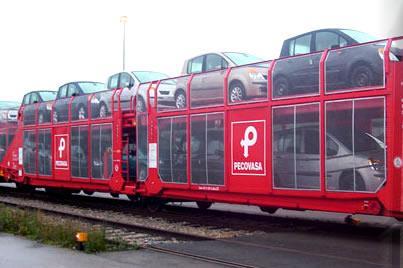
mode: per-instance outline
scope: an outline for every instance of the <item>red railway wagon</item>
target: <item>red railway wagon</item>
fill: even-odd
[[[2,168],[10,166],[5,177],[19,184],[35,187],[120,193],[156,204],[168,200],[198,201],[200,206],[215,202],[255,205],[270,213],[279,208],[302,210],[314,210],[394,216],[400,219],[403,215],[401,172],[402,160],[402,110],[403,68],[402,58],[403,38],[396,38],[232,68],[225,68],[211,61],[209,71],[140,85],[138,92],[147,91],[146,111],[134,111],[132,101],[125,109],[120,97],[124,89],[74,97],[23,107],[14,141],[9,147],[1,163]],[[179,89],[186,93],[186,106],[180,109],[165,99],[166,91]],[[235,79],[237,72],[246,72],[259,87],[260,93],[249,96],[247,87]],[[108,116],[100,118],[97,112],[101,101],[108,102]],[[84,105],[86,112],[85,118],[75,116],[78,105]],[[58,112],[57,121],[52,117],[55,110],[67,112]],[[264,67],[268,73],[256,73]]]

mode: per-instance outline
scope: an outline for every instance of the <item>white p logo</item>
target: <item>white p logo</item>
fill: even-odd
[[[250,126],[246,128],[244,135],[244,139],[242,140],[241,140],[240,144],[244,149],[244,154],[243,154],[245,158],[248,158],[249,154],[248,149],[249,147],[255,145],[255,144],[257,140],[257,131],[255,127],[251,126]],[[252,135],[251,139],[249,139],[249,134],[253,134]]]
[[[64,138],[61,138],[60,141],[58,149],[59,153],[59,158],[62,158],[62,154],[65,149],[66,145],[66,142]]]

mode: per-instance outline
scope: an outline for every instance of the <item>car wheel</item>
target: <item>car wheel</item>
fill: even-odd
[[[44,116],[42,112],[41,111],[38,115],[38,123],[40,124],[44,123]]]
[[[369,86],[372,84],[373,80],[373,72],[368,66],[364,65],[359,65],[352,70],[351,75],[351,79],[350,83],[352,87],[364,87]]]
[[[57,111],[53,111],[53,122],[57,123],[58,121],[58,116]]]
[[[141,97],[140,96],[136,102],[136,111],[140,112],[144,112],[146,111],[146,107],[144,99]]]
[[[108,111],[106,106],[105,103],[101,103],[99,111],[99,117],[101,118],[103,118],[107,117]]]
[[[212,204],[212,202],[202,201],[196,201],[197,207],[202,210],[206,210],[210,208]]]
[[[87,118],[86,111],[83,105],[81,105],[78,109],[77,114],[78,112],[77,117],[80,120],[86,119]]]
[[[178,90],[175,96],[175,106],[177,109],[181,109],[186,108],[186,98],[185,94],[183,90]]]
[[[245,99],[245,90],[243,85],[239,82],[235,82],[231,84],[229,90],[229,98],[231,103],[238,102],[239,102]]]
[[[341,176],[339,182],[339,190],[346,191],[365,191],[366,189],[364,181],[361,175],[357,172],[355,173],[355,177],[356,189],[354,189],[354,178],[352,170],[347,172],[344,172]]]
[[[274,84],[273,93],[274,97],[278,97],[287,96],[289,93],[289,83],[287,79],[287,78],[281,76],[280,78],[275,79]]]

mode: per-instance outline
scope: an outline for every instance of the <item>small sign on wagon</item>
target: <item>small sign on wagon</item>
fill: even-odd
[[[247,121],[231,122],[231,155],[232,175],[243,175],[266,176],[266,146],[265,142],[266,138],[266,127],[265,120],[256,120],[252,121]]]
[[[55,167],[55,169],[69,169],[69,149],[70,145],[69,144],[69,135],[67,134],[62,134],[58,135],[55,135],[55,139],[54,140],[55,142],[54,147]]]

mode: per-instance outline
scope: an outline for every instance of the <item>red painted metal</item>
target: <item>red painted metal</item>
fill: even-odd
[[[0,175],[8,181],[23,182],[38,187],[52,187],[117,193],[133,195],[152,196],[175,200],[207,200],[211,201],[302,210],[311,210],[393,216],[403,219],[403,204],[402,193],[403,189],[402,168],[393,166],[394,157],[403,158],[402,129],[403,62],[392,62],[389,58],[392,42],[401,38],[387,39],[384,54],[386,85],[382,87],[332,94],[325,94],[325,73],[326,61],[331,50],[326,50],[322,53],[319,65],[320,72],[319,85],[319,94],[314,96],[300,96],[291,98],[273,99],[272,89],[274,71],[277,61],[270,61],[267,73],[267,97],[248,103],[229,103],[228,92],[230,77],[236,68],[227,68],[223,78],[223,105],[208,107],[191,107],[191,87],[193,80],[197,75],[192,74],[188,78],[186,86],[186,109],[178,110],[158,111],[158,88],[162,86],[161,81],[155,81],[148,84],[146,102],[148,109],[146,113],[148,120],[148,145],[156,145],[158,151],[158,119],[167,117],[186,116],[187,150],[187,183],[179,184],[163,182],[159,176],[158,168],[148,168],[148,178],[144,181],[129,182],[122,175],[122,141],[124,128],[132,127],[137,128],[136,115],[144,112],[136,112],[131,98],[129,111],[122,111],[121,106],[121,96],[123,89],[114,90],[111,98],[112,116],[105,118],[91,119],[91,105],[94,94],[87,97],[88,115],[87,120],[71,121],[73,96],[69,101],[68,108],[69,121],[65,123],[51,123],[40,125],[24,126],[22,122],[24,107],[19,110],[19,120],[14,139],[0,164]],[[385,97],[387,160],[386,158],[387,183],[375,193],[348,192],[332,192],[326,190],[325,155],[325,143],[326,135],[324,131],[320,131],[320,190],[311,190],[278,189],[273,187],[272,154],[272,111],[274,107],[313,103],[319,104],[319,123],[322,130],[325,126],[325,103],[329,101],[370,97]],[[91,126],[100,124],[112,124],[112,152],[112,177],[100,180],[91,177],[91,164],[88,160],[88,178],[72,178],[69,158],[69,168],[64,170],[56,168],[54,161],[57,148],[56,135],[65,135],[71,140],[71,127],[76,126],[85,126],[88,132],[88,158],[92,160],[91,135]],[[224,114],[224,143],[226,147],[224,154],[224,185],[199,185],[191,183],[191,115],[219,112]],[[265,129],[265,144],[260,146],[264,156],[265,173],[251,176],[243,174],[232,174],[232,125],[245,121],[250,122],[254,121],[263,122]],[[44,128],[52,130],[52,175],[26,174],[21,161],[24,136],[24,131],[37,131]],[[105,164],[103,172],[107,178],[108,168]],[[104,154],[104,164],[110,155]],[[52,106],[52,119],[55,102]]]

